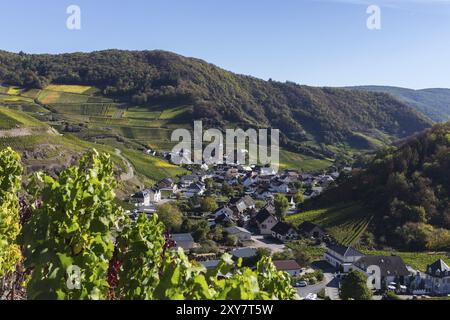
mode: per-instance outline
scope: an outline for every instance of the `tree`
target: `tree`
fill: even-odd
[[[222,242],[224,235],[224,228],[220,225],[216,225],[212,233],[212,237],[214,241],[218,242]]]
[[[78,166],[71,167],[60,173],[58,181],[42,173],[35,174],[29,187],[29,193],[42,204],[36,207],[29,222],[23,228],[22,242],[24,247],[25,266],[32,275],[27,283],[27,293],[29,299],[106,299],[109,291],[107,274],[114,247],[112,231],[123,217],[123,210],[114,204],[115,195],[113,190],[116,180],[113,173],[113,166],[109,156],[105,154],[100,155],[94,150],[85,155],[80,161]]]
[[[276,215],[281,219],[283,219],[285,214],[289,207],[289,202],[286,196],[280,194],[276,194],[274,198],[274,203]]]
[[[358,300],[370,300],[372,297],[372,291],[368,288],[367,283],[368,278],[364,273],[357,271],[353,270],[346,275],[342,282],[341,295],[342,299],[347,300],[351,299]]]
[[[162,204],[164,205],[159,206],[156,212],[160,220],[166,227],[170,232],[178,232],[180,229],[182,225],[183,221],[183,215],[179,209],[175,206],[169,203]]]
[[[20,222],[18,193],[21,187],[21,177],[23,169],[20,163],[20,156],[10,148],[8,148],[0,152],[0,279],[9,273],[15,271],[17,265],[21,259],[21,254],[20,249],[15,240],[19,234],[21,229]]]
[[[218,207],[217,203],[213,198],[209,197],[206,197],[202,199],[200,203],[202,212],[209,213],[213,212],[218,209]]]
[[[237,245],[238,243],[238,238],[234,235],[227,234],[225,240],[225,244],[228,246],[232,247]]]
[[[299,191],[295,194],[294,198],[294,202],[297,204],[302,204],[304,201],[304,197],[302,192],[300,191]]]

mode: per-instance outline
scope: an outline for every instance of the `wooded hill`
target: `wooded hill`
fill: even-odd
[[[389,95],[381,93],[355,92],[343,89],[319,88],[262,80],[229,72],[200,60],[161,51],[145,51],[137,52],[110,50],[101,52],[54,55],[34,55],[0,52],[0,83],[28,88],[42,88],[51,83],[88,85],[100,88],[104,95],[144,107],[159,104],[193,106],[192,111],[184,115],[183,122],[201,119],[210,126],[268,127],[281,129],[281,144],[287,149],[319,158],[328,157],[333,158],[340,149],[370,149],[410,135],[430,127],[432,121]]]
[[[353,90],[377,92],[388,93],[410,105],[420,112],[426,115],[436,122],[445,122],[450,120],[450,89],[438,88],[434,88],[418,90],[397,87],[381,86],[359,86],[357,87],[349,87],[349,89]]]
[[[353,172],[352,177],[343,179],[339,187],[330,190],[316,200],[320,205],[339,203],[343,201],[358,201],[365,204],[367,211],[374,212],[371,228],[375,235],[377,243],[405,249],[420,250],[428,249],[433,250],[450,250],[450,123],[436,125],[426,132],[408,140],[404,144],[397,148],[392,147],[381,152],[367,164],[367,169]],[[361,210],[361,214],[365,214],[365,210]]]

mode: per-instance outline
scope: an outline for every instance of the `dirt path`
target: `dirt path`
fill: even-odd
[[[52,134],[56,134],[55,130],[51,128],[37,128],[30,127],[26,128],[18,128],[6,130],[0,130],[0,138],[6,138],[21,137],[28,136],[45,133]]]
[[[127,172],[121,174],[120,179],[123,181],[128,181],[134,178],[134,169],[130,162],[123,156],[121,150],[119,149],[115,149],[115,151],[116,155],[120,157],[125,164],[127,168]]]

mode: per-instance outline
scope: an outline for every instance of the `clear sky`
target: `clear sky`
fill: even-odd
[[[161,49],[203,59],[229,70],[262,78],[283,81],[288,80],[310,85],[337,86],[374,84],[402,86],[411,88],[444,87],[450,88],[450,0],[204,0],[41,0],[37,1],[21,0],[0,0],[0,49],[17,52],[22,51],[30,53],[55,53],[98,50],[112,48],[136,50],[147,49]],[[73,31],[66,29],[67,7],[74,4],[81,8],[81,30]],[[381,6],[381,30],[369,30],[366,25],[367,7],[372,4]]]

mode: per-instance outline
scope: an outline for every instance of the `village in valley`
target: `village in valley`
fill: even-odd
[[[269,167],[232,164],[198,165],[186,166],[191,173],[175,178],[166,178],[129,196],[126,200],[134,209],[127,211],[133,220],[141,213],[151,216],[156,213],[166,224],[175,248],[183,248],[191,260],[201,263],[207,269],[216,268],[223,253],[229,253],[234,260],[242,259],[243,264],[253,268],[262,256],[271,256],[275,267],[280,271],[287,272],[301,299],[310,300],[319,300],[323,299],[340,300],[342,284],[346,274],[355,269],[368,275],[367,287],[373,292],[373,299],[383,299],[391,294],[404,300],[450,295],[450,268],[443,259],[438,259],[424,270],[418,270],[406,264],[402,257],[396,255],[367,254],[348,244],[342,244],[330,235],[327,229],[307,220],[296,225],[287,221],[286,217],[302,214],[305,201],[318,197],[328,188],[336,184],[340,176],[352,174],[352,167],[335,168],[313,172],[300,172],[296,170],[275,170]],[[157,156],[156,152],[147,150],[148,156]],[[160,154],[167,158],[168,154]]]

